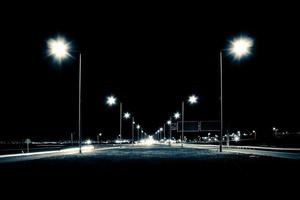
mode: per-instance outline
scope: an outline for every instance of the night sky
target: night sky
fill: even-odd
[[[83,120],[83,138],[94,138],[97,133],[102,132],[106,138],[115,138],[119,129],[119,111],[117,106],[109,108],[104,104],[107,95],[113,94],[124,103],[124,111],[131,112],[147,133],[153,133],[175,112],[180,110],[182,101],[192,94],[199,95],[199,104],[186,107],[186,120],[217,120],[219,116],[219,51],[225,48],[231,38],[242,34],[254,37],[255,43],[252,56],[238,63],[228,56],[224,56],[224,115],[226,128],[256,129],[262,135],[268,134],[274,126],[288,130],[300,130],[299,115],[300,111],[299,100],[299,13],[294,5],[286,4],[274,4],[264,5],[247,2],[236,4],[218,5],[192,5],[185,7],[178,5],[129,5],[67,4],[50,2],[42,4],[7,5],[5,13],[1,13],[1,129],[0,138],[21,139],[29,137],[39,139],[68,139],[70,132],[77,132],[78,92],[78,53],[82,52]],[[47,54],[46,40],[59,35],[72,42],[73,57],[60,65],[55,64]],[[124,137],[130,137],[130,122],[124,121]]]

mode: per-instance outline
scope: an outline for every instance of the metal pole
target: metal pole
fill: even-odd
[[[81,147],[82,143],[81,136],[81,127],[82,129],[81,124],[81,52],[79,55],[79,97],[78,95],[79,101],[79,109],[78,124],[79,141],[79,153],[82,153]]]
[[[170,117],[170,123],[171,121],[169,128],[169,146],[171,146],[171,142],[172,132],[172,128],[171,130],[172,126],[172,117]]]
[[[227,129],[227,147],[231,146],[230,145],[230,141],[229,132]]]
[[[222,57],[222,51],[220,51],[220,114],[221,122],[220,126],[221,124],[220,131],[220,145],[219,149],[221,153],[222,151],[222,147],[223,131],[223,74]]]
[[[134,117],[132,117],[132,146],[134,143]]]
[[[166,129],[165,124],[164,122],[163,130],[164,134],[164,138],[163,138],[165,141],[166,137],[165,133]]]
[[[121,148],[122,140],[122,113],[123,115],[122,110],[122,102],[120,102],[120,146]]]
[[[137,129],[137,139],[139,142],[139,129]]]
[[[161,139],[161,131],[159,129],[158,133],[159,143]]]
[[[181,147],[183,147],[183,143],[184,133],[184,101],[182,101],[182,127],[181,142]]]
[[[99,145],[99,133],[97,136],[97,142]]]
[[[29,153],[29,142],[27,142],[27,153]]]
[[[73,133],[71,133],[71,145],[73,145]]]

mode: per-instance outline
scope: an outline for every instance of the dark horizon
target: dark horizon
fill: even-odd
[[[0,138],[8,139],[19,138],[54,138],[68,139],[71,132],[77,132],[78,93],[78,52],[82,52],[83,122],[83,138],[95,138],[98,132],[102,132],[106,138],[115,138],[119,129],[119,117],[118,106],[110,108],[105,105],[106,96],[113,94],[123,102],[124,110],[132,113],[138,123],[142,125],[147,133],[152,134],[175,112],[181,110],[181,102],[191,94],[198,94],[199,104],[192,106],[186,106],[186,120],[219,120],[219,50],[224,49],[232,37],[244,34],[254,38],[255,45],[252,56],[238,63],[232,61],[231,57],[224,55],[224,112],[225,128],[255,129],[259,134],[266,135],[271,133],[273,126],[290,131],[300,131],[300,125],[297,117],[300,110],[298,90],[298,57],[299,31],[296,25],[298,21],[297,14],[292,7],[288,7],[292,11],[279,16],[277,10],[284,8],[274,4],[272,8],[252,10],[258,5],[241,5],[243,10],[237,11],[238,6],[234,7],[226,6],[223,12],[214,11],[210,14],[213,18],[195,11],[190,12],[181,17],[165,12],[154,13],[142,10],[130,14],[114,12],[94,12],[98,8],[84,7],[84,11],[92,11],[82,15],[76,15],[81,7],[77,5],[69,9],[66,5],[51,16],[52,7],[37,9],[18,9],[11,12],[23,16],[5,22],[2,33],[4,54],[2,53],[2,111],[2,123]],[[54,64],[46,53],[46,40],[58,35],[64,36],[73,46],[73,58],[59,65]],[[124,121],[124,137],[130,137],[130,122]]]

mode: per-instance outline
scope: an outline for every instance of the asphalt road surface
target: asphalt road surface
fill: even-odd
[[[35,183],[42,184],[53,182],[57,184],[73,185],[75,187],[91,185],[95,187],[111,186],[115,188],[121,187],[125,187],[133,189],[150,188],[157,188],[159,192],[169,188],[187,188],[191,189],[202,188],[220,188],[224,187],[233,189],[240,186],[259,188],[265,187],[271,184],[276,186],[285,187],[289,184],[291,188],[299,179],[299,174],[300,164],[299,160],[294,160],[277,158],[248,154],[241,154],[233,152],[227,152],[219,153],[215,149],[170,147],[166,145],[138,146],[132,147],[129,145],[121,148],[117,147],[101,148],[81,154],[75,153],[64,154],[60,153],[37,157],[32,159],[29,158],[18,161],[18,158],[10,162],[0,162],[0,177],[2,181],[24,184],[25,180],[34,180]]]

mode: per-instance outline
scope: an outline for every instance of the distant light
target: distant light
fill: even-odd
[[[159,131],[163,131],[163,128],[160,128]]]
[[[171,125],[171,120],[168,120],[167,123],[169,125]]]
[[[124,112],[124,118],[126,119],[130,118],[130,113],[126,112],[125,114]]]
[[[138,129],[140,129],[140,125],[139,124],[135,127]]]
[[[240,137],[236,135],[234,137],[234,141],[236,142],[240,140]]]
[[[48,49],[48,54],[49,56],[53,56],[59,63],[61,63],[63,59],[64,59],[71,56],[69,52],[71,48],[71,47],[70,43],[67,43],[64,38],[60,37],[55,38],[57,39],[50,39],[47,41]]]
[[[155,143],[155,139],[154,141],[153,136],[150,136],[146,139],[141,140],[141,144],[146,145],[153,145]]]
[[[78,153],[79,149],[79,147],[71,147],[73,148],[68,148],[60,150],[60,152],[62,152],[66,154],[71,154]],[[93,149],[95,149],[93,145],[85,145],[81,147],[81,149],[83,153],[87,152],[91,152],[95,150]]]
[[[133,121],[132,123],[134,126],[135,122],[135,121]]]
[[[85,144],[89,145],[93,143],[92,142],[89,138],[89,140],[87,140],[86,139]]]
[[[194,95],[193,95],[189,97],[188,101],[190,104],[194,104],[197,103],[198,99],[198,97]]]
[[[118,100],[113,96],[109,96],[108,98],[107,96],[107,100],[106,103],[110,106],[115,105],[116,104],[116,100]]]
[[[231,41],[230,41],[229,54],[233,56],[235,60],[236,59],[239,60],[243,57],[248,55],[251,54],[251,48],[253,45],[253,39],[249,37],[242,36],[240,37],[235,39]]]
[[[175,120],[176,119],[180,118],[180,113],[178,112],[177,111],[174,115]]]

